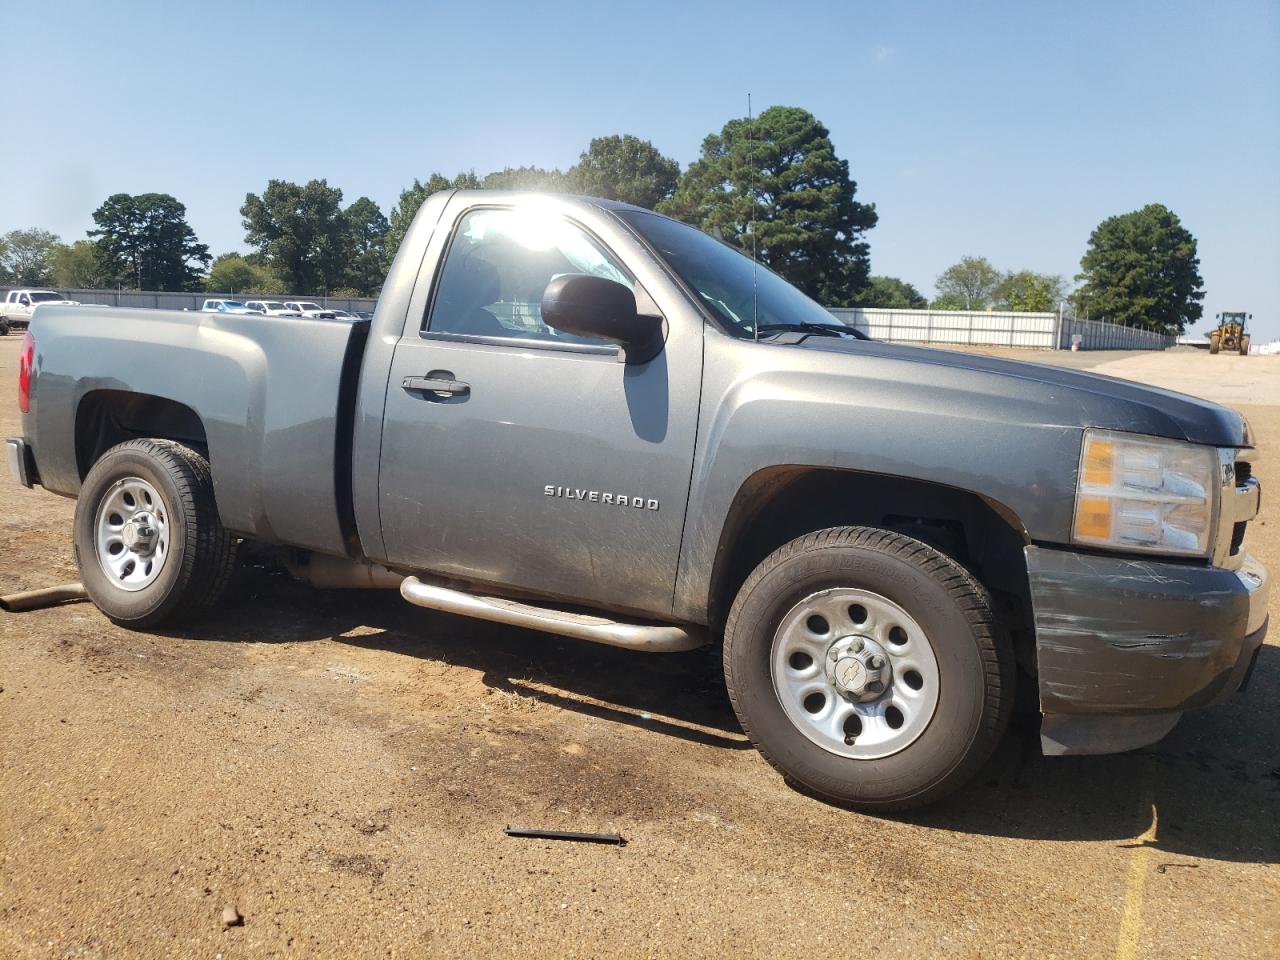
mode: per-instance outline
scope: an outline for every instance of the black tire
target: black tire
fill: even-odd
[[[1001,633],[987,592],[965,568],[927,544],[898,533],[871,527],[838,527],[813,533],[782,546],[755,569],[738,593],[727,620],[723,652],[726,683],[738,719],[760,753],[793,785],[827,800],[869,812],[901,811],[932,803],[966,783],[991,755],[1007,726],[1014,698],[1015,670],[1010,646]],[[872,591],[903,608],[924,630],[937,662],[939,685],[938,703],[922,734],[898,752],[878,759],[854,759],[828,751],[805,735],[788,716],[775,689],[769,662],[778,625],[805,598],[834,587]]]
[[[234,566],[235,542],[222,526],[217,511],[208,461],[193,449],[171,440],[135,439],[110,448],[92,467],[82,486],[75,513],[73,536],[76,559],[85,589],[96,606],[115,623],[138,630],[175,624],[206,612],[220,597],[230,578]],[[117,584],[99,559],[96,543],[97,512],[105,497],[128,478],[141,478],[157,491],[167,512],[168,552],[154,580],[140,589],[128,591]]]
[[[1221,347],[1221,338],[1215,335],[1211,335],[1209,338],[1209,350],[1210,354],[1218,354]]]
[[[8,336],[10,329],[10,324],[7,318],[0,317],[0,336]]]

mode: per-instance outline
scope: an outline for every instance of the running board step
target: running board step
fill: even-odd
[[[422,607],[623,648],[656,653],[689,651],[707,644],[706,634],[697,628],[662,624],[624,623],[597,616],[536,606],[507,599],[476,595],[423,582],[411,575],[400,584],[400,592],[406,601]]]

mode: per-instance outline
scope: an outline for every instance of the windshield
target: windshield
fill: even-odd
[[[243,302],[230,300],[225,300],[220,303],[220,308],[229,310],[232,309],[242,309],[246,306]]]
[[[317,311],[321,309],[318,305],[312,302],[303,302],[299,304],[300,310]]]
[[[283,310],[284,306],[282,303],[270,301],[262,304],[265,309],[272,310]]]
[[[61,294],[53,292],[33,292],[29,294],[30,300],[34,303],[60,301],[64,299]]]
[[[851,332],[821,306],[762,264],[753,270],[752,260],[732,247],[694,228],[659,215],[640,211],[618,210],[618,214],[653,246],[672,269],[722,322],[728,332],[747,339],[754,338],[756,322],[762,329],[775,324],[817,324]]]

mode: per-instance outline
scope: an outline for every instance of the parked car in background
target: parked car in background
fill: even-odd
[[[302,317],[313,319],[335,319],[335,314],[333,310],[323,308],[314,302],[306,301],[291,301],[284,304],[287,309],[295,311]]]
[[[354,316],[358,319],[363,321],[370,322],[373,320],[374,315],[373,311],[355,311]]]
[[[78,301],[69,300],[56,291],[43,289],[16,289],[9,291],[0,307],[0,336],[7,335],[11,327],[21,329],[27,327],[32,313],[37,305],[44,304],[79,305]]]
[[[353,322],[357,322],[361,319],[354,313],[337,309],[331,310],[334,315],[335,319],[344,320]]]
[[[257,312],[248,308],[244,302],[235,300],[215,299],[205,299],[200,312],[211,312],[241,314],[247,314]]]
[[[302,317],[301,313],[295,310],[289,309],[284,303],[276,301],[247,301],[245,305],[250,311],[270,316],[293,317]]]

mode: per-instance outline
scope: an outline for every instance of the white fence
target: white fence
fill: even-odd
[[[373,311],[377,298],[347,298],[289,294],[285,295],[239,294],[208,292],[170,292],[56,288],[69,299],[86,304],[180,310],[199,310],[206,298],[242,300],[305,301],[319,302],[324,307],[349,311]],[[10,288],[0,287],[0,300]]]
[[[1161,350],[1173,345],[1175,338],[1144,330],[1094,321],[1083,321],[1048,313],[918,310],[867,308],[831,308],[829,312],[846,324],[877,340],[945,344],[1018,347],[1037,349],[1070,349],[1073,336],[1080,336],[1080,349],[1144,349]]]
[[[869,308],[831,308],[829,312],[845,323],[878,340],[980,346],[1008,346],[1035,349],[1070,349],[1073,335],[1081,336],[1081,349],[1164,349],[1174,344],[1174,338],[1139,329],[1098,322],[1076,320],[1053,313],[917,310]],[[163,292],[122,290],[58,289],[70,299],[84,303],[126,307],[199,310],[205,298],[291,300],[312,300],[330,308],[352,311],[373,311],[377,299],[289,295],[274,296],[204,292]],[[0,299],[9,288],[0,287]]]

